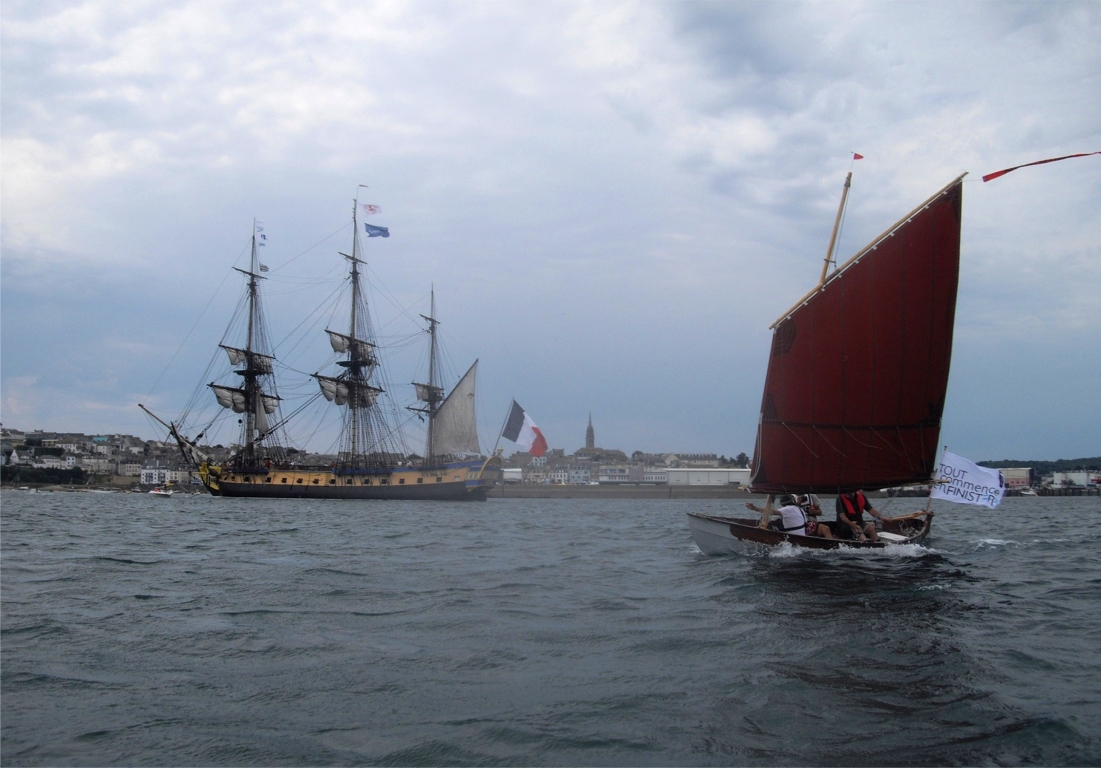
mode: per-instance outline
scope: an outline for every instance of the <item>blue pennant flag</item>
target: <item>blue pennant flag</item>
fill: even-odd
[[[364,223],[363,226],[368,237],[379,237],[379,236],[388,238],[390,235],[388,228]]]

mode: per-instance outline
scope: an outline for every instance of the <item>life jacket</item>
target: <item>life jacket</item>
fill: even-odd
[[[848,494],[842,494],[838,497],[842,504],[838,508],[838,520],[841,521],[841,515],[842,511],[852,520],[859,524],[863,524],[862,511],[867,505],[867,501],[862,491],[858,490],[856,494],[858,504],[854,505]]]

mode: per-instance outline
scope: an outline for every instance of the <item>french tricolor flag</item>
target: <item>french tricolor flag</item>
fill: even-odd
[[[535,457],[540,457],[546,452],[548,447],[546,439],[531,418],[514,399],[502,436],[507,439],[517,444],[519,448],[526,451]]]

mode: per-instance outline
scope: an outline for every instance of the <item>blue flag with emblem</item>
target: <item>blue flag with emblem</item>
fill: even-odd
[[[384,237],[388,238],[390,235],[388,228],[364,223],[363,226],[368,237]]]

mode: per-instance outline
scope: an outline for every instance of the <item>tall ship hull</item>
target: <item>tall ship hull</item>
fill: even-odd
[[[299,469],[259,468],[251,471],[200,465],[199,477],[212,494],[231,497],[317,499],[358,499],[484,501],[493,487],[500,479],[499,462],[480,460],[454,462],[436,467],[406,467],[348,472],[329,469]]]

